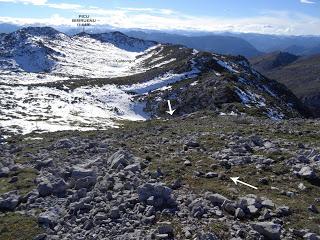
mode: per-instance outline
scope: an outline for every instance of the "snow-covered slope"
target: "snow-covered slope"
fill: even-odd
[[[201,52],[181,46],[163,44],[131,38],[119,32],[99,34],[89,34],[83,33],[70,37],[51,28],[26,28],[10,34],[2,35],[0,39],[0,129],[6,133],[29,133],[36,130],[43,131],[101,129],[117,126],[117,120],[143,120],[153,116],[162,116],[160,112],[166,109],[166,100],[171,98],[178,108],[177,115],[208,108],[223,114],[234,113],[243,115],[242,109],[256,109],[263,114],[272,118],[284,118],[289,116],[287,109],[293,112],[292,116],[299,116],[299,110],[295,98],[280,85],[263,77],[252,69],[246,59]],[[233,103],[241,108],[236,109],[225,108],[225,104]]]
[[[23,83],[53,81],[60,79],[80,78],[87,77],[93,78],[102,77],[112,77],[130,75],[147,70],[141,65],[141,61],[138,57],[151,47],[155,47],[156,43],[127,37],[118,33],[87,35],[89,34],[81,34],[70,37],[51,28],[26,28],[7,35],[1,39],[0,73],[3,77],[3,81]]]
[[[36,28],[30,27],[5,35],[1,39],[0,72],[1,76],[0,83],[0,127],[4,132],[21,133],[28,133],[36,130],[41,131],[48,131],[80,129],[90,129],[116,127],[115,119],[142,120],[148,119],[149,115],[143,111],[145,104],[137,102],[132,92],[143,94],[180,80],[188,76],[195,76],[199,72],[192,64],[180,63],[187,66],[187,70],[173,68],[172,64],[178,60],[172,57],[173,50],[155,42],[131,38],[119,32],[91,35],[83,33],[70,37],[51,28]],[[188,50],[179,58],[184,58],[187,63],[192,56],[192,50]],[[92,86],[91,82],[98,79],[108,80],[98,87]],[[120,87],[116,78],[131,78]],[[79,83],[78,87],[68,86],[73,83]],[[107,81],[113,79],[112,84]]]

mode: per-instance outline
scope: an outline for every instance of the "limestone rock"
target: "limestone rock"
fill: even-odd
[[[278,224],[277,224],[270,222],[257,222],[253,224],[252,225],[253,229],[262,235],[266,238],[271,240],[276,240],[280,239],[281,233],[281,226]]]

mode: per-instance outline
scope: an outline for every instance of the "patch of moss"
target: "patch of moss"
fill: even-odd
[[[209,226],[209,227],[208,231],[213,233],[217,235],[221,240],[226,240],[230,239],[230,235],[229,234],[230,228],[223,222],[217,221],[213,221]]]
[[[182,87],[186,86],[196,81],[192,78],[188,78],[186,79],[185,79],[181,81],[179,81],[177,82],[172,85],[172,89],[178,89]]]
[[[267,158],[269,158],[278,161],[284,160],[293,157],[293,154],[289,153],[291,152],[286,152],[279,150],[278,151],[274,151],[270,152],[266,151],[255,151],[254,154],[257,155],[261,155]]]
[[[243,108],[243,112],[251,116],[260,117],[266,117],[265,111],[263,110],[260,109],[262,108],[258,108],[254,106],[251,107]]]
[[[210,149],[216,151],[223,149],[223,146],[224,148],[226,144],[225,140],[219,138],[219,136],[212,134],[208,135],[202,136],[199,138],[200,145],[206,149]]]
[[[30,240],[32,239],[43,232],[43,230],[39,227],[35,218],[24,215],[17,213],[7,213],[9,214],[0,215],[0,239],[7,240]]]
[[[29,192],[33,189],[35,188],[35,179],[38,175],[38,171],[34,169],[30,168],[25,168],[15,172],[9,173],[11,174],[7,177],[0,178],[0,195],[9,191],[18,190],[21,195],[25,194]],[[12,181],[13,177],[18,179],[16,181]]]

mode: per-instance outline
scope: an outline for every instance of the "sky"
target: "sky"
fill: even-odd
[[[29,25],[34,24],[55,26],[60,25],[77,26],[72,21],[73,18],[77,18],[81,14],[91,15],[89,16],[98,20],[94,25],[109,25],[116,28],[123,28],[165,30],[213,31],[250,32],[272,34],[297,35],[320,35],[320,0],[89,0],[0,0],[0,23],[12,23],[22,25]]]

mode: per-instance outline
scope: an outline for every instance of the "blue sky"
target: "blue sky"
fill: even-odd
[[[71,19],[76,17],[80,14],[87,14],[99,20],[98,24],[107,24],[115,27],[169,30],[220,31],[251,32],[298,35],[320,35],[320,0],[220,0],[101,0],[91,0],[93,1],[77,0],[0,0],[0,22],[22,24],[61,25],[72,25]]]

